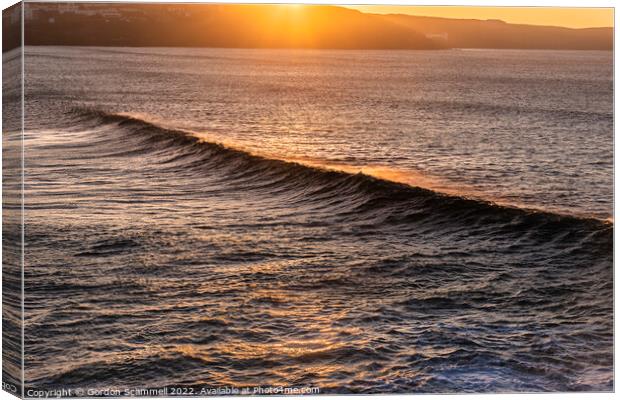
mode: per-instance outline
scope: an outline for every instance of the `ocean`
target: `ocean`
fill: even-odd
[[[394,51],[27,47],[25,53],[25,376],[27,388],[117,390],[129,387],[162,388],[318,387],[322,393],[483,392],[613,390],[613,52],[490,50]]]

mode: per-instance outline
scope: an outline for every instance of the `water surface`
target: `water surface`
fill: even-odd
[[[332,393],[554,391],[612,389],[612,195],[613,159],[612,54],[608,52],[518,51],[351,51],[32,47],[26,49],[26,238],[26,384],[35,388],[312,385]]]

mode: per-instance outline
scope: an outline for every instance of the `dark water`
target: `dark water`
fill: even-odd
[[[21,163],[22,135],[21,112],[22,108],[21,83],[21,55],[19,50],[3,53],[2,96],[2,261],[2,374],[3,390],[20,395],[22,387],[22,240],[22,174]],[[21,13],[20,5],[13,8],[13,13]],[[13,34],[16,26],[12,26],[6,34]]]
[[[611,200],[612,165],[611,54],[583,52],[320,52],[227,50],[29,48],[26,57],[26,330],[25,347],[27,388],[63,388],[315,386],[328,393],[559,391],[613,389],[613,293]]]

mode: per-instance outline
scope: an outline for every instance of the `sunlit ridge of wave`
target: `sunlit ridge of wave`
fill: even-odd
[[[179,140],[185,144],[209,146],[219,152],[224,152],[231,156],[249,157],[256,161],[279,163],[281,168],[293,167],[309,169],[317,173],[333,173],[348,178],[366,179],[365,184],[373,183],[389,191],[402,189],[415,192],[417,196],[430,197],[435,201],[460,202],[459,207],[469,205],[522,216],[530,216],[545,217],[554,220],[576,220],[587,221],[598,224],[613,226],[613,218],[603,219],[588,215],[579,215],[551,210],[540,209],[497,199],[488,199],[484,194],[469,190],[463,191],[449,187],[439,179],[411,171],[405,171],[383,166],[357,166],[332,163],[316,159],[300,157],[283,157],[265,152],[260,152],[235,142],[226,140],[203,132],[197,132],[175,127],[168,127],[165,122],[141,114],[129,113],[110,113],[98,110],[79,108],[73,108],[72,113],[82,120],[86,118],[91,124],[93,118],[105,124],[113,123],[123,126],[134,124],[141,130],[147,129],[154,135],[162,135]]]

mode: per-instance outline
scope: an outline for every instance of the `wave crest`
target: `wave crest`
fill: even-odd
[[[171,156],[159,166],[172,169],[214,171],[222,176],[232,186],[244,185],[247,189],[290,194],[291,201],[332,208],[335,216],[342,220],[355,221],[371,226],[423,225],[429,223],[436,227],[453,228],[457,226],[480,229],[500,235],[526,236],[537,241],[565,240],[574,236],[606,246],[611,246],[613,223],[592,218],[585,218],[544,211],[501,205],[488,201],[441,193],[428,189],[379,178],[362,173],[352,173],[303,164],[299,162],[268,158],[206,140],[192,132],[166,128],[136,117],[86,109],[74,109],[73,114],[83,122],[117,126],[125,134],[140,135],[152,151],[170,150]]]

